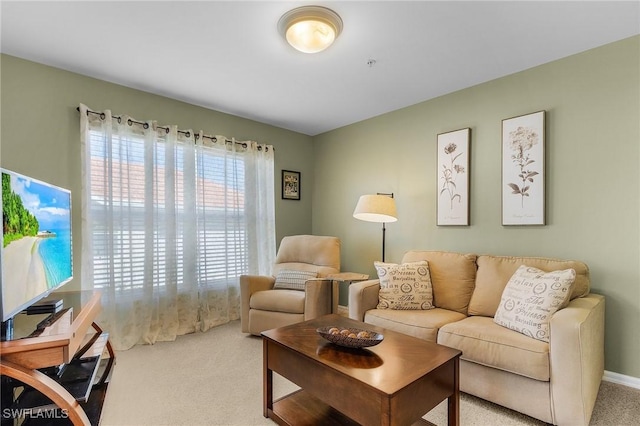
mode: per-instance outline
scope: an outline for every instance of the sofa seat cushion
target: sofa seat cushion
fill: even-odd
[[[277,289],[275,290],[266,290],[253,293],[250,299],[249,305],[250,309],[298,314],[304,314],[305,298],[305,291],[282,289]]]
[[[364,322],[385,328],[394,331],[431,341],[436,342],[438,331],[443,325],[464,319],[466,315],[456,312],[439,308],[428,310],[409,310],[401,311],[388,309],[384,310],[377,309],[369,310],[365,313]]]
[[[549,381],[550,377],[549,344],[526,336],[517,332],[498,325],[489,317],[472,316],[457,322],[442,326],[438,335],[437,343],[463,351],[462,359],[542,381]]]

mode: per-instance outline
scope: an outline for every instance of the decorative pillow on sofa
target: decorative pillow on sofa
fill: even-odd
[[[549,342],[549,322],[552,315],[562,307],[571,294],[571,289],[576,277],[575,269],[570,269],[546,272],[536,268],[522,265],[516,271],[507,284],[502,294],[500,304],[494,317],[494,322],[500,325],[541,341]]]
[[[280,270],[277,275],[273,289],[280,289],[305,290],[305,285],[306,281],[317,277],[317,272],[292,270]]]
[[[379,302],[376,309],[415,310],[425,310],[434,308],[433,299],[432,285],[427,261],[416,262],[397,264],[378,262],[374,262],[380,282]]]

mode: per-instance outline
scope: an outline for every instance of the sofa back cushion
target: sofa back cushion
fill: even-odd
[[[433,291],[433,302],[436,307],[450,310],[462,313],[466,315],[472,293],[473,293],[476,279],[476,255],[441,251],[409,251],[403,256],[402,263],[416,262],[426,260],[429,266]],[[498,294],[498,303],[501,298]]]
[[[478,255],[477,260],[478,267],[475,288],[469,304],[468,314],[494,317],[502,296],[506,284],[521,265],[537,268],[547,272],[569,269],[575,269],[576,277],[569,300],[586,295],[590,292],[589,270],[586,264],[579,261],[532,257],[493,256],[487,255]]]

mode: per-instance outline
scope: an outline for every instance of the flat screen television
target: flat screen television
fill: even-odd
[[[68,282],[73,278],[73,267],[71,213],[71,191],[1,168],[2,188],[2,226],[3,246],[1,254],[2,272],[1,276],[0,311],[3,324],[31,305]]]

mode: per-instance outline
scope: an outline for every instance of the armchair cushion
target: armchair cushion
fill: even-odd
[[[254,293],[250,299],[250,309],[275,312],[280,312],[296,314],[304,314],[305,310],[305,295],[304,291],[283,289],[277,291],[273,290],[261,291]]]
[[[314,271],[318,273],[317,277],[324,277],[330,274],[338,273],[340,270],[340,241],[337,237],[306,235],[294,235],[283,238],[280,245],[272,272],[274,276],[281,270],[295,270]]]
[[[306,281],[313,278],[316,278],[318,274],[312,271],[280,270],[277,275],[275,280],[274,289],[287,289],[304,291]]]

